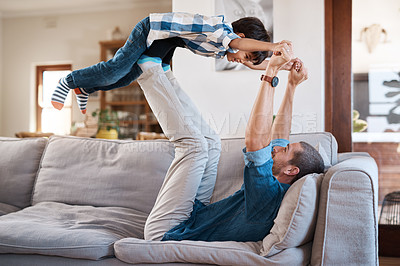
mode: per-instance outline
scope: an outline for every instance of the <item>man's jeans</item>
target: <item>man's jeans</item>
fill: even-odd
[[[149,18],[147,17],[139,22],[132,31],[124,46],[118,50],[114,57],[106,62],[101,62],[92,66],[78,70],[75,70],[66,77],[66,81],[71,88],[84,88],[86,92],[91,93],[100,90],[105,91],[129,85],[133,81],[137,79],[142,73],[141,69],[136,62],[145,51],[147,49],[147,45],[146,41],[150,28]]]
[[[171,71],[165,73],[160,65],[156,65],[144,73],[138,80],[148,102],[165,134],[175,147],[175,157],[168,170],[154,206],[146,222],[144,232],[145,239],[152,240],[161,240],[165,233],[183,221],[188,219],[193,209],[194,199],[200,200],[203,204],[209,204],[215,183],[221,147],[220,138],[208,125],[202,118],[192,101],[179,86]]]

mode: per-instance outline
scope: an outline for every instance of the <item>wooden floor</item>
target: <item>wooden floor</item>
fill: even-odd
[[[400,264],[400,257],[396,258],[388,257],[379,257],[379,265],[382,266],[399,266]]]

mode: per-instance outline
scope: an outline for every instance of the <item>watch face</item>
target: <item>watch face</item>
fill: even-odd
[[[272,79],[271,83],[272,87],[276,87],[277,86],[279,82],[279,78],[276,76],[275,75]]]

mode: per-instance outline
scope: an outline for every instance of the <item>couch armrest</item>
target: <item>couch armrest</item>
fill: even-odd
[[[311,263],[313,265],[378,265],[378,224],[377,219],[378,195],[378,170],[374,159],[365,153],[361,154],[354,153],[343,156],[340,162],[329,169],[324,178],[321,185],[319,211],[313,245]]]
[[[346,152],[342,153],[338,153],[338,163],[342,162],[343,161],[347,160],[354,157],[370,157],[369,153],[365,152]]]

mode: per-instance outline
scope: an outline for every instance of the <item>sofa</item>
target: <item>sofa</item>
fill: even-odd
[[[0,138],[0,265],[106,265],[153,264],[186,265],[378,265],[377,226],[377,206],[378,177],[376,162],[366,153],[337,153],[337,140],[329,133],[290,134],[290,142],[305,141],[316,147],[323,157],[326,169],[324,174],[309,174],[295,182],[285,195],[271,231],[261,242],[249,242],[157,241],[143,240],[143,230],[146,219],[154,203],[166,172],[174,156],[173,146],[167,140],[134,141],[130,140],[109,140],[63,136],[24,139],[10,138]],[[211,201],[215,202],[233,193],[241,187],[243,180],[243,138],[222,139],[222,150],[214,192]]]

